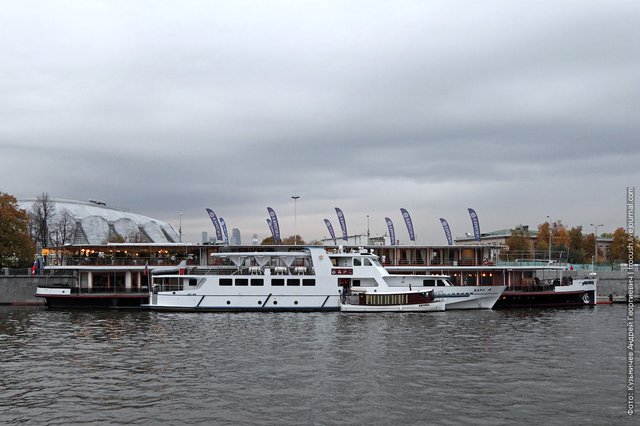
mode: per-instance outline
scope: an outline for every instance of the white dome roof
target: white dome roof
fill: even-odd
[[[179,236],[175,229],[168,223],[119,209],[108,207],[105,203],[92,200],[88,202],[58,199],[50,199],[55,205],[57,215],[66,210],[74,219],[77,227],[74,243],[89,244],[105,244],[113,237],[120,236],[127,242],[165,243],[179,242]],[[29,212],[37,199],[23,199],[18,201],[19,207]]]

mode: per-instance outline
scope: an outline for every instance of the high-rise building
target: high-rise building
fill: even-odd
[[[233,245],[241,245],[241,234],[239,229],[237,228],[233,228],[232,230],[232,234],[230,244]]]

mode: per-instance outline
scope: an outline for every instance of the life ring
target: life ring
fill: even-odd
[[[590,302],[590,298],[588,294],[589,293],[584,293],[582,297],[582,300],[584,304],[589,304]]]

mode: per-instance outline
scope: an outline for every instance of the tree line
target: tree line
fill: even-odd
[[[72,215],[65,209],[57,211],[54,201],[45,193],[39,195],[29,211],[20,208],[16,199],[12,195],[0,192],[0,267],[23,267],[30,266],[33,261],[38,250],[48,247],[56,247],[72,243],[76,232],[76,224]]]
[[[539,255],[544,259],[544,254],[549,252],[549,241],[551,241],[551,250],[557,258],[561,252],[562,257],[570,263],[592,263],[596,247],[596,237],[595,233],[583,234],[583,226],[575,226],[568,229],[560,220],[552,223],[546,222],[538,225],[538,234],[534,238],[526,228],[519,227],[511,231],[511,236],[505,241],[509,249],[507,254],[518,255],[527,258],[535,257]],[[596,263],[628,263],[629,246],[630,241],[634,246],[634,262],[640,258],[640,242],[637,237],[630,239],[624,228],[619,227],[612,233],[602,233],[599,238],[611,238],[612,240],[608,258],[599,247],[596,256]]]

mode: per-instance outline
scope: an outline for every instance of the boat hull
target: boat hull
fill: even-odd
[[[142,304],[148,303],[149,297],[149,293],[78,293],[76,288],[54,288],[38,287],[36,292],[35,297],[44,298],[46,302],[46,307],[53,309],[65,309],[69,308],[86,309],[140,309]]]
[[[388,312],[430,312],[445,311],[445,302],[431,302],[433,303],[406,305],[385,305],[381,306],[377,305],[363,305],[341,304],[340,309],[341,312],[371,313]]]
[[[160,293],[152,295],[151,302],[142,306],[151,310],[174,311],[184,311],[193,312],[197,311],[222,312],[239,312],[243,311],[266,312],[294,312],[339,311],[339,295],[314,295],[260,294],[238,295],[230,294],[226,295],[206,294],[208,295]]]
[[[501,296],[494,306],[494,309],[516,308],[537,307],[576,307],[589,305],[593,304],[587,291],[566,291],[562,292],[550,291],[505,291]]]

